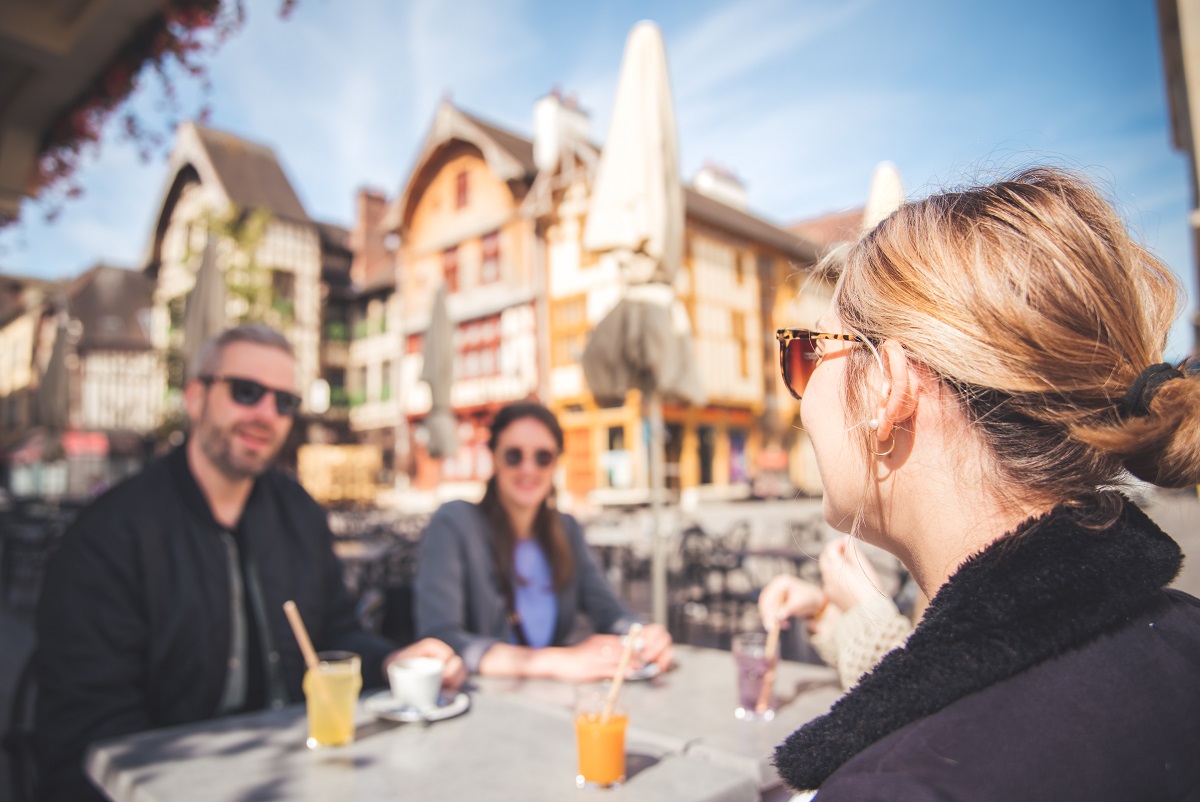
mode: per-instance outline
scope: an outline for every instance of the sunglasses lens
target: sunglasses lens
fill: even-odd
[[[300,404],[301,399],[296,395],[291,393],[275,390],[275,402],[278,415],[285,417],[290,416],[296,412]]]
[[[815,350],[815,341],[807,338],[795,338],[783,344],[782,372],[785,383],[790,392],[798,399],[802,397],[808,382],[817,364],[818,356]]]
[[[257,404],[266,392],[267,388],[256,382],[243,379],[229,379],[228,383],[232,400],[239,405],[248,406],[253,406]]]
[[[504,463],[509,467],[519,467],[523,462],[525,458],[525,453],[519,448],[513,447],[504,450],[501,456]],[[538,467],[543,468],[549,467],[554,461],[556,457],[556,453],[548,449],[539,449],[531,453],[533,460]]]

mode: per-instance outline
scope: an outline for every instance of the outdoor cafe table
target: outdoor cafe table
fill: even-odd
[[[628,768],[640,768],[623,787],[610,791],[575,789],[577,761],[573,722],[566,710],[540,710],[501,694],[477,693],[467,714],[426,725],[376,721],[360,703],[356,719],[358,740],[350,746],[314,751],[305,748],[307,730],[303,705],[138,734],[92,745],[85,762],[89,776],[116,802],[211,802],[215,800],[362,800],[413,799],[447,802],[492,800],[530,802],[572,800],[606,802],[648,802],[660,800],[697,800],[703,802],[751,802],[759,797],[752,782],[734,770],[666,751],[631,734],[627,740]]]
[[[825,713],[843,693],[834,668],[787,661],[778,663],[775,686],[777,710],[773,721],[738,721],[733,714],[738,702],[735,661],[729,651],[676,644],[673,669],[649,681],[624,683],[622,698],[630,713],[629,736],[663,749],[729,768],[750,779],[762,793],[782,785],[771,761],[775,747],[802,724]],[[573,701],[573,688],[567,684],[553,681],[480,678],[475,681],[483,693],[502,693],[539,709],[568,711]]]
[[[378,800],[401,796],[426,800],[564,800],[748,802],[780,784],[769,762],[774,747],[803,722],[826,711],[839,694],[835,674],[827,668],[781,662],[775,685],[782,704],[773,722],[738,722],[734,717],[736,679],[732,655],[724,651],[677,646],[676,668],[654,680],[626,683],[622,696],[631,716],[626,746],[631,777],[623,787],[612,792],[575,790],[576,750],[571,712],[575,687],[564,682],[476,679],[468,713],[427,726],[376,721],[361,702],[356,713],[357,741],[345,747],[310,752],[304,745],[307,732],[302,705],[127,736],[92,745],[84,762],[89,776],[116,802],[184,802],[232,799]]]

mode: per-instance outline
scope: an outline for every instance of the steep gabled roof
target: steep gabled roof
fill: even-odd
[[[446,102],[440,107],[408,184],[389,210],[384,225],[393,230],[400,225],[417,177],[429,156],[444,142],[453,137],[465,138],[473,134],[481,135],[487,142],[477,144],[495,170],[497,161],[502,162],[497,174],[506,181],[520,173],[531,181],[536,174],[533,140],[485,121]],[[778,249],[790,258],[805,262],[814,262],[819,254],[817,248],[800,236],[765,220],[705,195],[689,187],[685,189],[686,214],[714,226]]]
[[[6,325],[9,321],[29,311],[32,307],[45,302],[65,287],[66,282],[6,274],[0,274],[0,326]]]
[[[864,208],[861,207],[838,212],[834,212],[814,218],[798,221],[787,227],[793,232],[809,240],[823,252],[840,244],[856,241],[862,233]]]
[[[303,222],[310,220],[272,149],[264,145],[248,141],[233,134],[197,125],[195,129],[217,175],[231,202],[243,209],[265,208],[277,217]]]
[[[150,314],[153,304],[153,281],[142,272],[98,264],[73,281],[67,292],[69,313],[82,324],[82,332],[76,347],[81,352],[96,350],[151,350]]]
[[[382,222],[385,230],[396,231],[403,226],[414,198],[421,193],[429,177],[428,168],[440,151],[457,143],[465,143],[479,150],[492,173],[518,191],[532,182],[537,170],[533,158],[533,144],[529,139],[468,114],[447,101],[443,101],[438,108],[410,175],[396,200],[390,204]]]
[[[781,251],[790,258],[803,262],[815,262],[818,256],[817,249],[807,240],[772,223],[726,204],[688,186],[685,190],[685,209],[688,216],[755,241],[764,243]]]
[[[537,170],[533,155],[533,144],[531,140],[520,135],[495,125],[469,113],[460,111],[465,117],[476,125],[500,147],[506,151],[524,165],[526,174],[532,176]]]

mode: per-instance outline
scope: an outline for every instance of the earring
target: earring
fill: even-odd
[[[869,428],[874,431],[879,428],[879,420],[875,418],[871,418],[868,423]]]
[[[890,454],[894,450],[895,444],[895,436],[893,432],[889,438],[890,445],[888,447],[885,451],[879,451],[875,449],[870,449],[873,454],[878,457],[884,457]],[[879,440],[877,435],[876,438],[876,446],[879,447]]]

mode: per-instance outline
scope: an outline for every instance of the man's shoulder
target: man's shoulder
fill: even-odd
[[[127,477],[106,490],[82,508],[73,525],[74,529],[92,529],[102,523],[112,523],[146,515],[149,510],[156,506],[171,506],[169,472],[164,458],[156,458],[136,473]]]
[[[258,481],[264,485],[273,494],[291,503],[310,505],[320,507],[319,503],[312,497],[296,479],[277,468],[270,468],[259,476]]]

